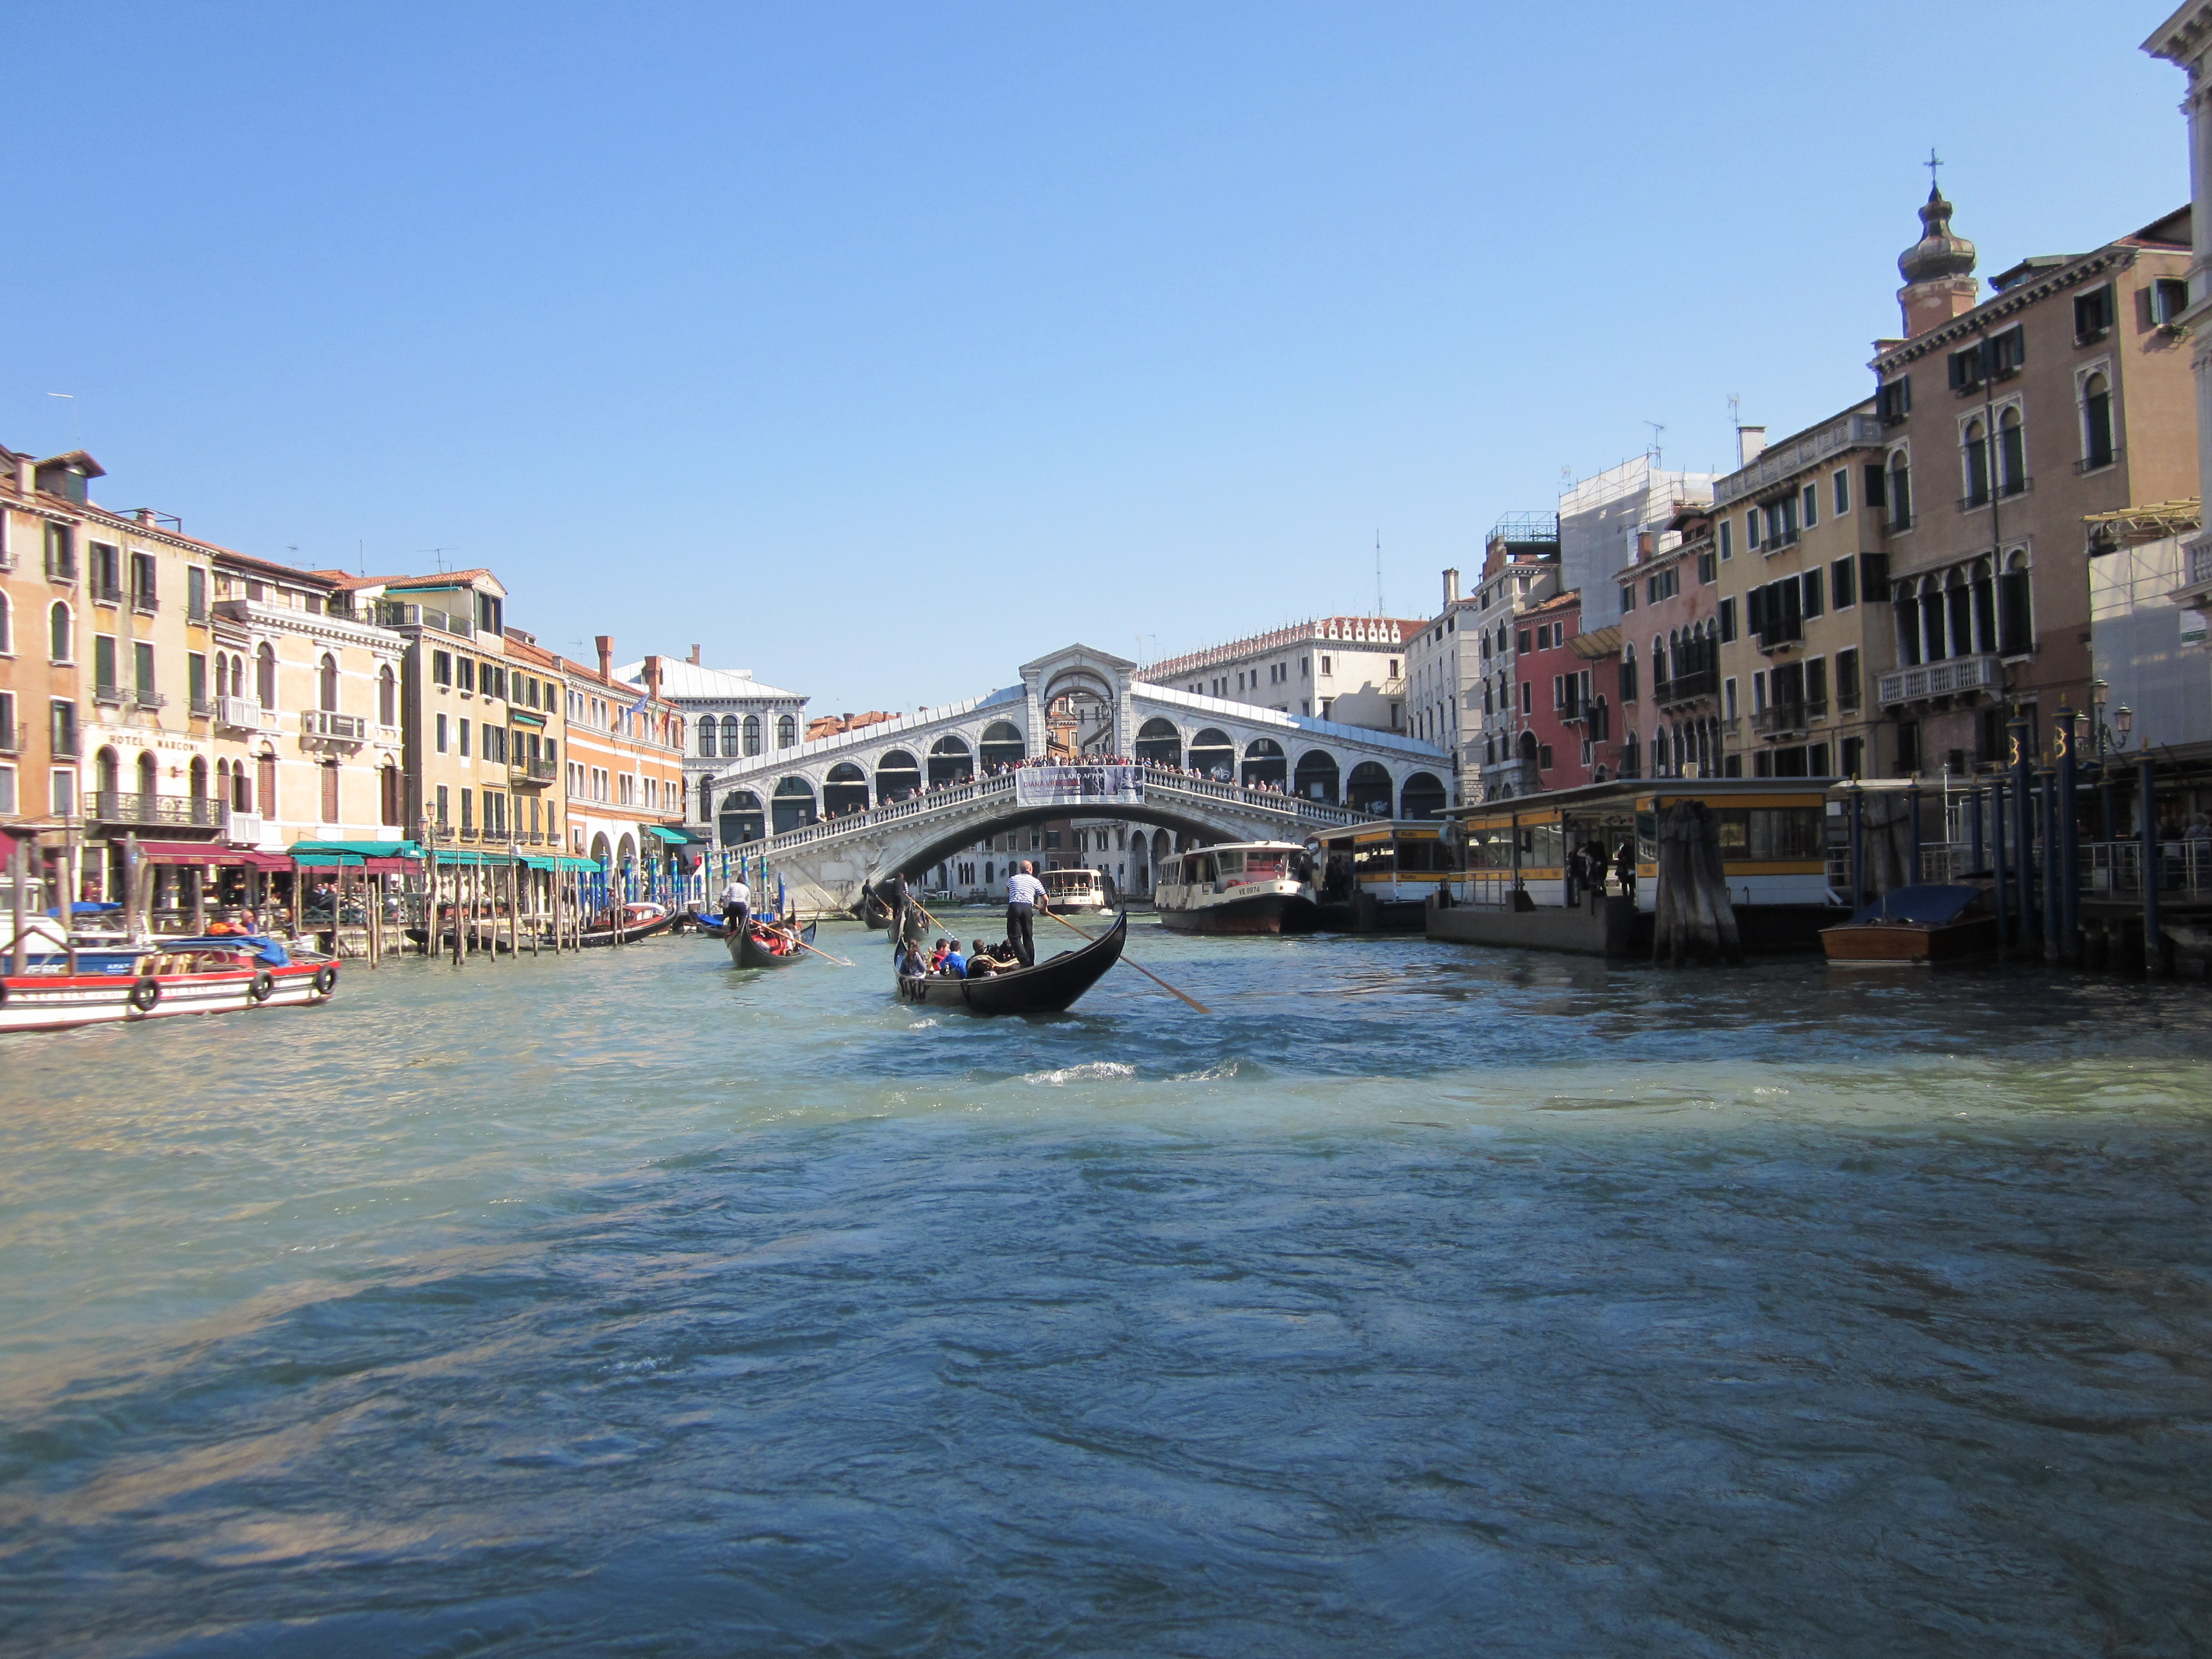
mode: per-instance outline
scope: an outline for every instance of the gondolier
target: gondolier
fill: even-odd
[[[1007,882],[1007,939],[1024,967],[1034,966],[1033,918],[1037,909],[1050,910],[1045,886],[1035,877],[1033,865],[1025,860]]]
[[[719,896],[725,927],[741,927],[749,917],[750,888],[741,877],[733,875],[722,890]]]

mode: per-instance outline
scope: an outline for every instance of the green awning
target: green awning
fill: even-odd
[[[597,872],[600,867],[586,860],[563,856],[558,857],[531,855],[524,857],[523,864],[534,870],[549,872]]]
[[[647,824],[641,826],[647,834],[656,837],[665,843],[680,846],[688,844],[691,838],[687,833],[655,824]]]
[[[356,857],[398,858],[421,858],[423,852],[419,843],[408,840],[391,841],[310,841],[295,843],[285,849],[296,859],[304,854],[349,854]]]

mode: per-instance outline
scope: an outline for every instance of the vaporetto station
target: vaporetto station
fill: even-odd
[[[988,695],[726,765],[706,785],[719,852],[763,863],[782,879],[794,905],[827,911],[854,904],[865,883],[899,872],[915,878],[954,854],[1072,813],[1152,827],[1142,853],[1149,867],[1176,848],[1229,840],[1293,839],[1363,818],[1430,817],[1451,803],[1449,752],[1407,736],[1264,709],[1136,679],[1136,663],[1079,644],[1021,665],[1019,683]],[[1132,763],[1115,769],[1112,793],[1080,803],[1024,792],[1017,766],[1046,757],[1081,765],[1117,756]]]

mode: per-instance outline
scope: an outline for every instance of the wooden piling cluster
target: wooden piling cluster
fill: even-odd
[[[1729,893],[1713,813],[1703,800],[1680,799],[1666,808],[1659,821],[1652,962],[1677,967],[1689,962],[1741,961],[1744,955],[1733,903]]]

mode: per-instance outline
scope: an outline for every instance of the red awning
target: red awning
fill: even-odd
[[[289,871],[293,866],[289,854],[238,848],[216,842],[191,842],[168,841],[141,841],[138,844],[141,857],[152,863],[189,866],[215,866],[273,871]]]

